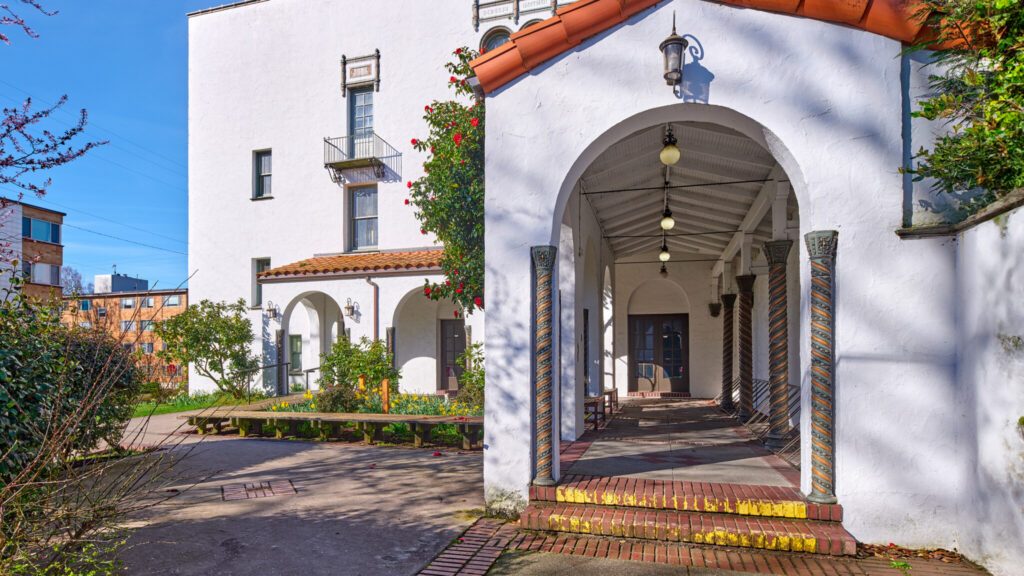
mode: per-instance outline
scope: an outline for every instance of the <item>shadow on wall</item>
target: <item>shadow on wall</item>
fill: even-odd
[[[686,34],[682,36],[690,43],[686,51],[690,54],[691,61],[683,66],[683,78],[681,84],[675,91],[677,98],[685,102],[708,104],[710,97],[710,87],[715,78],[714,74],[700,63],[705,54],[703,44],[694,35]]]

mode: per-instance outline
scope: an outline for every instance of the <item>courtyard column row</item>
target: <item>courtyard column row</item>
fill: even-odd
[[[721,406],[723,410],[730,412],[734,410],[733,391],[733,365],[735,304],[736,300],[736,294],[723,294],[721,298],[723,306],[723,337],[722,360],[722,389]]]
[[[752,273],[735,277],[739,288],[738,309],[739,329],[739,403],[737,415],[743,422],[747,420],[753,415],[753,349],[752,326],[753,288],[756,277]]]
[[[535,338],[535,372],[534,376],[535,396],[535,475],[533,483],[537,485],[549,486],[555,484],[552,471],[552,387],[553,375],[552,352],[552,278],[556,252],[556,246],[536,246],[531,249],[534,268],[534,287],[535,305],[534,316]]]
[[[769,359],[770,389],[769,432],[766,443],[769,448],[778,449],[783,447],[789,428],[789,375],[787,273],[788,256],[793,243],[791,240],[777,240],[765,243],[765,252],[769,266]]]
[[[811,463],[812,467],[811,493],[807,498],[813,502],[830,504],[836,502],[835,486],[834,418],[835,414],[834,349],[835,324],[834,315],[834,278],[838,231],[815,231],[807,234],[805,238],[811,265]]]

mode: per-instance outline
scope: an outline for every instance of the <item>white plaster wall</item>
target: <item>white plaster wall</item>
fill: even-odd
[[[970,473],[963,499],[959,524],[961,551],[999,575],[1019,574],[1024,556],[1024,431],[1017,430],[1018,419],[1024,416],[1024,345],[1020,344],[1024,332],[1024,209],[1018,209],[992,222],[984,223],[961,234],[958,258],[958,299],[960,343],[958,351],[961,392],[956,399],[964,417],[960,435],[967,448],[966,460]]]
[[[707,305],[711,299],[707,289],[712,262],[678,263],[668,264],[669,278],[661,278],[658,264],[640,264],[620,263],[616,265],[615,306],[615,330],[616,388],[623,398],[628,393],[629,373],[628,355],[629,349],[628,314],[649,314],[672,313],[688,314],[689,322],[690,390],[693,397],[712,398],[720,391],[721,371],[721,340],[720,320],[711,317]]]
[[[395,363],[402,373],[400,384],[404,391],[431,395],[437,391],[438,357],[438,303],[426,297],[421,290],[409,294],[396,311],[392,326],[396,328]]]
[[[473,31],[470,5],[463,2],[431,2],[396,0],[388,3],[388,12],[401,17],[382,20],[378,3],[349,0],[274,0],[189,17],[189,244],[190,292],[195,300],[233,301],[251,296],[251,258],[269,257],[275,267],[323,253],[337,253],[347,249],[346,191],[332,182],[323,165],[323,138],[347,134],[347,103],[340,90],[340,59],[381,52],[381,86],[374,95],[375,131],[402,154],[402,181],[378,184],[380,249],[414,248],[432,245],[433,239],[421,235],[412,206],[404,206],[405,181],[419,177],[424,156],[412,148],[409,139],[426,135],[422,106],[433,100],[451,98],[444,64],[452,58],[452,50],[463,45],[476,46],[488,27]],[[273,200],[252,201],[253,150],[273,149]],[[268,326],[266,316],[254,310],[251,315],[257,335]],[[193,371],[189,383],[198,390],[212,386]],[[266,356],[272,353],[272,342],[254,342],[254,350]],[[358,293],[365,305],[365,287],[350,287],[335,291]],[[283,306],[292,292],[270,297],[265,291],[264,296]],[[361,323],[355,321],[353,335],[366,333]],[[393,306],[382,317],[393,318]]]
[[[636,130],[668,121],[704,121],[730,126],[762,143],[778,160],[790,178],[801,207],[801,234],[818,229],[840,230],[837,297],[837,492],[847,511],[847,526],[857,537],[872,541],[900,540],[911,545],[954,545],[955,496],[964,486],[965,472],[954,433],[955,407],[953,247],[933,242],[901,243],[892,231],[901,225],[904,198],[901,174],[903,99],[899,43],[875,35],[821,22],[691,0],[665,2],[544,65],[488,98],[487,167],[487,282],[495,292],[487,324],[491,394],[488,398],[485,464],[487,499],[524,497],[531,473],[530,389],[522,383],[531,370],[530,246],[553,243],[558,237],[564,202],[580,174],[608,146]],[[651,41],[667,35],[673,11],[705,48],[704,67],[713,74],[708,105],[679,103],[661,79],[661,58]],[[801,247],[801,358],[809,358],[806,298],[810,287],[805,248]],[[807,406],[807,365],[800,373]],[[804,488],[809,488],[809,462],[804,461]],[[805,415],[801,430],[810,429]]]
[[[22,251],[22,208],[20,204],[9,204],[0,209],[0,298],[4,298],[10,285],[11,275],[15,272],[10,262],[15,259],[19,260],[19,270]]]

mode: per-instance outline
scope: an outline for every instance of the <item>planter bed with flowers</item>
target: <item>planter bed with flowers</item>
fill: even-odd
[[[234,408],[222,408],[205,412],[199,415],[180,416],[194,426],[199,434],[207,434],[211,428],[220,433],[226,425],[235,428],[241,437],[271,435],[276,438],[313,436],[325,440],[338,437],[351,426],[361,433],[365,442],[369,444],[382,440],[384,427],[400,424],[408,427],[412,432],[415,446],[420,447],[431,439],[431,432],[436,427],[446,425],[455,427],[461,437],[463,449],[468,450],[479,447],[483,421],[482,416],[399,414],[308,412],[293,412],[281,410],[263,411],[241,410]]]

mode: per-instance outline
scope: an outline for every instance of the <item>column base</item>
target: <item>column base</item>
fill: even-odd
[[[775,451],[781,450],[788,443],[786,439],[785,435],[781,435],[770,433],[766,436],[765,445],[767,449]]]
[[[837,504],[837,500],[836,496],[828,494],[819,494],[813,492],[807,496],[807,500],[813,503],[820,504]]]
[[[533,480],[532,484],[536,486],[555,486],[556,482],[551,476],[547,476],[543,477],[538,476]]]

